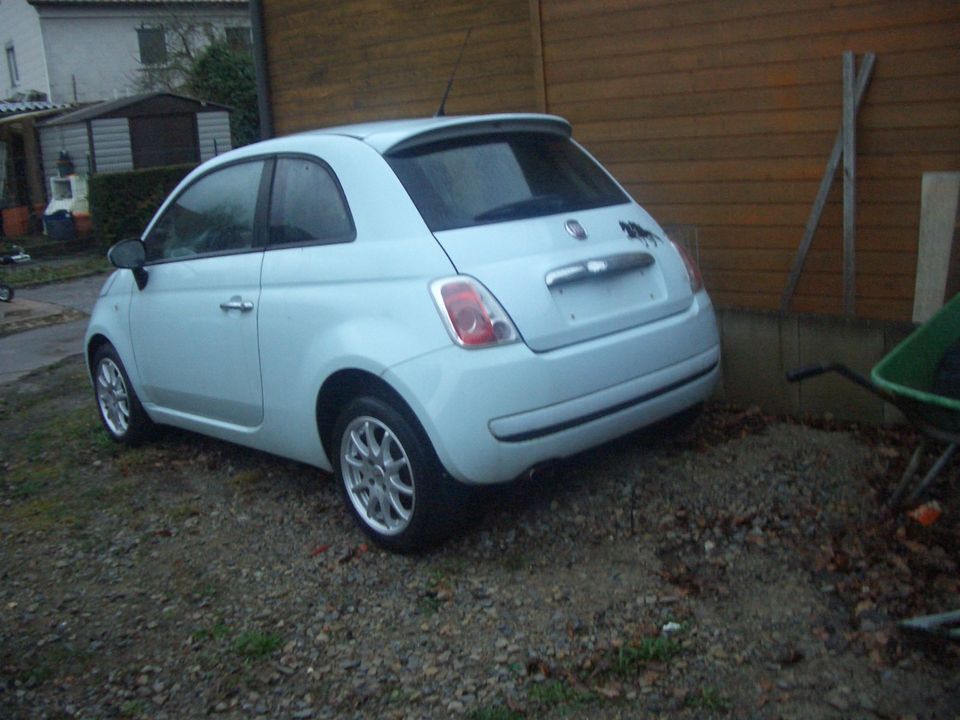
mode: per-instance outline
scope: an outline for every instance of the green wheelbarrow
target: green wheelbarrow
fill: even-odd
[[[886,504],[891,507],[898,505],[916,473],[930,440],[945,443],[946,447],[921,481],[905,500],[911,504],[939,475],[956,451],[960,436],[960,340],[960,295],[959,294],[897,346],[876,365],[868,378],[840,363],[813,365],[787,373],[788,382],[800,381],[829,372],[836,372],[897,407],[914,427],[922,433],[922,438],[894,492]]]

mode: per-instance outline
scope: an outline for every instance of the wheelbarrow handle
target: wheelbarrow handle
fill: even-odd
[[[819,363],[786,372],[786,379],[790,382],[799,382],[829,372],[835,368],[832,365]]]
[[[797,382],[830,372],[836,372],[851,381],[884,400],[899,406],[899,399],[894,394],[875,385],[864,375],[841,363],[819,363],[791,371],[786,373],[786,379],[790,382]]]

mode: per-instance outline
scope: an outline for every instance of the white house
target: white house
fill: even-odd
[[[247,0],[0,0],[0,47],[4,51],[0,66],[0,99],[47,99],[55,103],[82,103],[113,99],[150,90],[169,90],[176,87],[184,61],[216,37],[224,37],[233,44],[246,47],[250,41],[250,18]]]

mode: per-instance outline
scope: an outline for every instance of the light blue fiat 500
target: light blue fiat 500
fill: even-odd
[[[720,350],[714,312],[694,262],[576,141],[566,120],[548,115],[515,114],[397,121],[340,127],[261,142],[222,155],[191,172],[164,203],[141,237],[120,242],[108,254],[118,270],[105,283],[86,333],[86,355],[103,424],[115,441],[141,441],[154,423],[176,426],[291,458],[333,472],[351,512],[370,537],[389,549],[407,552],[443,537],[453,529],[469,485],[509,482],[536,465],[566,457],[700,405],[710,394],[719,373]]]

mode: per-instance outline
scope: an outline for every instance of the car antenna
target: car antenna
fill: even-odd
[[[441,117],[445,116],[445,105],[457,73],[466,47],[473,29],[469,28],[467,31],[456,62],[448,82],[440,104],[434,116],[435,117]]]

